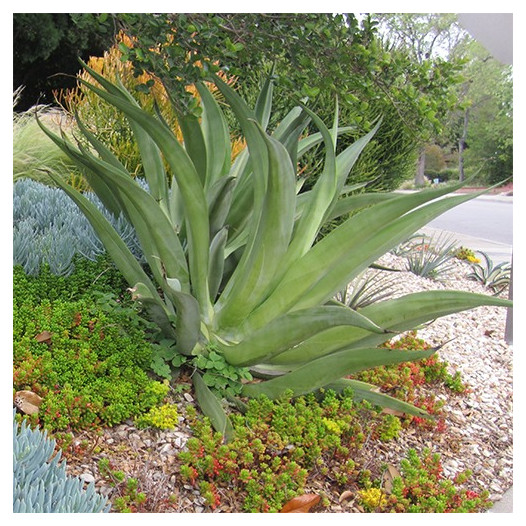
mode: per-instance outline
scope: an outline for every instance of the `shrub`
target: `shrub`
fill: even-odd
[[[146,413],[136,418],[135,420],[137,427],[141,428],[148,427],[152,427],[160,429],[172,429],[177,426],[179,422],[177,408],[174,404],[165,404],[159,407],[153,407]]]
[[[340,377],[377,365],[429,357],[435,350],[396,353],[377,347],[397,332],[410,329],[433,318],[484,304],[510,306],[507,300],[455,291],[428,291],[370,305],[357,312],[343,305],[328,305],[332,297],[380,256],[441,213],[473,197],[469,195],[444,197],[449,190],[433,189],[408,195],[390,194],[371,205],[369,194],[350,195],[345,183],[356,158],[374,135],[374,130],[336,155],[337,122],[332,134],[318,116],[302,105],[293,108],[271,135],[265,132],[271,110],[272,81],[266,81],[254,110],[250,109],[231,87],[216,76],[209,77],[238,119],[248,145],[231,163],[231,140],[223,112],[205,84],[198,83],[202,115],[200,123],[193,114],[181,115],[180,124],[185,144],[158,118],[141,109],[129,92],[84,66],[100,87],[83,81],[83,85],[123,112],[133,125],[143,158],[148,191],[140,187],[118,159],[79,122],[80,129],[99,157],[48,131],[53,140],[89,171],[88,182],[110,211],[125,214],[134,226],[154,280],[149,277],[99,210],[76,190],[55,179],[85,213],[140,302],[147,307],[166,339],[174,342],[170,353],[163,354],[166,365],[180,366],[181,357],[207,355],[212,344],[231,367],[250,367],[251,373],[265,377],[264,381],[243,383],[241,396],[278,398],[290,388],[296,397],[323,387],[341,389],[351,384],[356,397],[398,407],[401,402],[371,391],[371,386]],[[231,440],[233,429],[219,398],[206,386],[199,370],[192,375],[197,401],[219,431]],[[296,160],[316,144],[324,144],[325,158],[322,172],[312,190],[296,195]],[[316,243],[322,224],[359,209],[347,220]],[[317,134],[301,137],[309,120],[320,130]],[[166,175],[165,160],[171,171]]]
[[[401,471],[391,479],[388,488],[381,489],[377,487],[379,482],[365,479],[362,483],[366,488],[359,491],[360,500],[369,511],[375,512],[418,513],[475,513],[484,511],[491,507],[491,502],[488,498],[490,492],[484,491],[479,493],[465,487],[465,483],[469,480],[471,473],[468,469],[452,479],[444,478],[440,455],[431,453],[430,448],[425,448],[420,457],[414,449],[409,450],[406,457],[400,461]]]
[[[279,400],[270,400],[265,397],[249,401],[244,415],[236,414],[232,417],[236,436],[226,445],[221,434],[213,430],[208,419],[197,417],[193,408],[189,406],[187,417],[194,435],[187,441],[187,450],[179,454],[182,479],[194,485],[207,500],[208,505],[213,509],[219,505],[222,488],[234,488],[241,498],[243,512],[277,512],[292,498],[302,492],[309,475],[314,474],[320,469],[338,484],[345,486],[358,474],[351,455],[363,445],[368,426],[380,426],[384,420],[374,410],[353,402],[352,396],[336,396],[334,392],[328,391],[318,398],[313,395],[299,397],[294,400],[286,397]]]
[[[117,424],[128,418],[142,413],[159,404],[167,394],[168,387],[161,383],[150,379],[146,372],[149,367],[152,352],[142,323],[128,308],[108,310],[90,300],[65,301],[57,300],[52,303],[48,301],[37,303],[21,302],[15,310],[13,324],[14,348],[14,390],[30,390],[41,396],[43,400],[39,412],[31,417],[49,430],[85,429],[92,426]]]
[[[84,483],[80,479],[71,477],[66,474],[66,462],[59,463],[61,456],[60,450],[53,456],[55,449],[55,441],[47,438],[47,432],[29,428],[24,420],[19,425],[14,418],[13,435],[13,513],[87,513],[108,512],[110,507],[107,503],[107,499],[96,493],[93,484],[89,484],[84,490]]]
[[[42,107],[37,107],[22,113],[13,114],[13,178],[14,182],[27,178],[42,182],[48,185],[54,185],[53,180],[46,175],[47,170],[66,180],[70,179],[74,174],[78,174],[79,170],[75,163],[42,132],[34,118],[35,111],[40,111],[49,126],[58,131],[60,126],[61,116],[60,112],[54,112],[48,108]]]
[[[133,131],[133,127],[122,112],[112,105],[102,100],[80,81],[76,88],[57,93],[58,100],[71,115],[78,115],[82,121],[89,124],[90,129],[103,144],[112,151],[119,160],[133,176],[144,176],[144,170],[140,150]],[[122,48],[133,46],[132,40],[122,32],[118,33],[115,44],[105,51],[102,57],[91,56],[86,65],[114,83],[117,79],[137,98],[142,108],[152,114],[159,113],[181,141],[182,133],[174,110],[170,102],[170,96],[159,79],[153,75],[145,72],[137,76],[131,61],[123,60]],[[87,69],[82,69],[77,78],[87,81],[91,78]],[[189,90],[196,99],[200,96],[192,85]],[[235,157],[240,144],[232,150]],[[87,181],[83,181],[83,187],[88,187]],[[149,95],[144,92],[147,85]],[[228,80],[231,84],[234,80]]]
[[[21,265],[13,266],[13,297],[15,306],[25,303],[38,303],[44,300],[52,302],[58,299],[65,300],[78,300],[84,298],[102,297],[106,294],[113,295],[121,307],[132,304],[129,292],[125,294],[126,284],[122,276],[105,253],[94,261],[88,260],[79,255],[74,256],[73,261],[74,270],[67,276],[63,275],[59,276],[51,272],[49,265],[44,264],[37,275],[28,274]]]

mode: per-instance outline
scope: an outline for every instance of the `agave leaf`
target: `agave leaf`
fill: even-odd
[[[321,134],[317,134],[311,141],[307,141],[311,136],[304,139],[300,139],[310,121],[310,118],[299,105],[290,111],[278,125],[272,134],[273,138],[280,141],[284,145],[288,152],[294,166],[297,165],[298,158],[311,148],[322,141]]]
[[[448,193],[446,189],[434,189],[413,194],[401,196],[363,210],[346,221],[327,235],[291,267],[266,301],[257,308],[247,319],[247,323],[253,328],[258,328],[287,310],[305,308],[324,302],[331,298],[365,268],[392,247],[423,225],[453,206],[471,198],[470,194],[438,200],[407,214],[409,210]]]
[[[185,149],[191,159],[197,174],[202,185],[205,185],[207,178],[208,163],[207,154],[207,149],[200,122],[197,117],[192,114],[180,115],[178,119],[179,124],[183,137]]]
[[[314,113],[304,106],[304,110],[314,122],[320,131],[324,141],[326,154],[324,168],[322,173],[310,193],[308,201],[303,208],[301,216],[296,227],[295,233],[287,254],[281,266],[283,272],[288,269],[289,265],[303,255],[312,245],[319,231],[329,206],[337,196],[337,186],[336,167],[335,144],[331,135],[322,120]]]
[[[331,221],[338,218],[365,207],[389,200],[395,198],[398,194],[391,192],[372,192],[370,193],[363,193],[340,198],[336,203],[327,217],[326,220]]]
[[[209,279],[208,277],[211,300],[213,303],[219,291],[219,289],[223,278],[225,262],[225,247],[228,235],[228,229],[225,227],[218,232],[213,238],[210,246],[209,269]]]
[[[264,139],[258,128],[256,115],[230,86],[217,76],[213,76],[213,81],[227,101],[232,109],[238,120],[246,140],[250,158],[251,169],[254,174],[254,209],[253,213],[256,217],[256,224],[259,220],[259,215],[266,189],[266,175],[268,171],[268,158],[266,150],[264,146]]]
[[[461,291],[450,291],[438,290],[413,293],[388,301],[376,303],[363,308],[359,312],[378,325],[391,332],[401,332],[413,329],[437,318],[483,305],[505,307],[513,305],[510,301],[492,296]],[[300,343],[294,348],[271,359],[269,363],[277,365],[289,366],[306,362],[324,355],[346,348],[367,347],[382,344],[392,336],[387,333],[382,335],[373,333],[360,327],[334,327],[318,334]]]
[[[353,395],[353,399],[359,401],[365,400],[375,405],[414,416],[428,418],[435,418],[424,410],[413,405],[383,393],[375,391],[376,386],[356,380],[348,379],[343,378],[325,386],[324,389],[328,390],[332,390],[337,393],[341,393],[347,389],[352,389]]]
[[[272,282],[276,270],[279,266],[281,257],[285,254],[292,233],[294,217],[295,183],[294,171],[287,153],[283,145],[265,134],[262,129],[258,128],[264,141],[268,155],[268,187],[260,222],[252,244],[247,247],[239,264],[229,281],[216,305],[216,314],[218,327],[230,328],[238,325],[257,304]]]
[[[171,276],[175,276],[188,288],[188,271],[185,256],[179,240],[168,218],[156,203],[154,197],[144,190],[132,179],[123,173],[119,168],[98,159],[84,149],[81,153],[70,150],[70,155],[90,169],[94,175],[112,184],[110,188],[117,190],[127,216],[135,228],[136,232],[143,247],[144,253],[153,271],[162,262],[165,271]]]
[[[321,306],[315,308],[292,312],[271,322],[268,326],[252,333],[240,343],[231,346],[219,345],[228,362],[236,366],[246,366],[261,363],[265,363],[275,356],[283,352],[293,348],[301,342],[322,331],[334,326],[347,325],[361,327],[374,333],[384,333],[384,330],[357,312],[343,306]]]
[[[119,213],[124,212],[122,204],[115,192],[110,189],[105,181],[98,177],[93,177],[89,171],[86,171],[85,176],[91,188],[99,198],[107,210],[117,217]],[[120,169],[125,173],[128,173],[126,169],[113,153],[86,128],[77,114],[75,114],[77,124],[81,132],[89,141],[102,159]]]
[[[194,387],[197,400],[202,411],[210,420],[213,427],[222,434],[228,443],[234,436],[234,430],[229,418],[219,400],[213,392],[207,386],[199,373],[195,372],[192,377]]]
[[[204,316],[208,320],[211,315],[211,310],[207,280],[208,272],[209,230],[207,205],[204,191],[192,161],[178,141],[174,134],[155,118],[123,98],[102,90],[84,80],[83,83],[105,100],[117,107],[144,129],[152,138],[160,148],[172,169],[181,193],[185,213],[188,238],[188,245],[189,265],[194,291]]]
[[[271,72],[267,77],[265,82],[258,96],[254,112],[257,119],[263,130],[266,130],[270,119],[272,105],[273,85],[274,65]]]
[[[297,304],[296,308],[300,308],[314,303],[327,301],[339,290],[382,255],[395,245],[401,242],[421,227],[427,224],[433,219],[455,206],[472,198],[469,194],[441,199],[427,204],[408,213],[396,219],[379,231],[375,232],[367,239],[362,239],[361,249],[363,254],[356,250],[347,251],[343,256],[344,260],[336,261],[327,271]],[[394,199],[375,207],[388,208]],[[377,211],[380,216],[383,210]]]
[[[231,149],[230,134],[227,123],[224,116],[215,99],[208,89],[202,84],[195,85],[200,95],[203,110],[202,123],[203,134],[206,147],[207,169],[206,176],[205,189],[211,185],[218,179],[228,173],[230,167]]]
[[[254,397],[265,395],[272,399],[280,398],[287,390],[291,390],[294,397],[309,393],[327,385],[342,377],[373,367],[398,363],[430,357],[437,349],[401,352],[382,348],[362,348],[360,349],[350,349],[342,350],[314,360],[284,375],[258,383],[245,384],[242,391],[245,396]]]
[[[199,305],[193,295],[180,291],[180,284],[178,280],[168,278],[164,280],[166,284],[163,288],[176,310],[175,339],[177,343],[177,350],[183,354],[190,355],[199,339],[200,333],[201,322]]]
[[[373,137],[380,126],[382,120],[380,120],[371,131],[350,145],[342,152],[336,158],[338,181],[338,188],[341,190],[344,186],[350,171],[352,168],[358,157]]]
[[[168,188],[163,162],[158,149],[151,137],[132,120],[129,120],[130,126],[137,141],[139,148],[146,178],[152,194],[163,210],[167,210]],[[122,99],[139,108],[137,101],[134,98],[127,90],[119,79],[113,84],[86,64],[81,60],[79,60],[83,68],[105,89],[111,94]],[[90,84],[81,80],[82,81],[90,88]]]
[[[217,234],[224,226],[230,210],[233,197],[233,194],[236,183],[235,178],[225,176],[217,180],[210,188],[207,196],[209,212],[210,234],[211,238]]]

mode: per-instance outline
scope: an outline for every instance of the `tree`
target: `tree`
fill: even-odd
[[[420,137],[420,153],[415,178],[415,184],[422,187],[425,182],[424,176],[425,158],[425,143],[430,141],[434,137],[443,133],[443,127],[448,114],[456,105],[458,93],[453,92],[453,87],[462,80],[458,75],[463,59],[453,54],[454,49],[467,38],[467,34],[458,24],[455,14],[415,13],[376,14],[375,16],[383,30],[384,40],[395,49],[403,50],[411,56],[414,62],[422,67],[430,68],[433,73],[430,77],[430,81],[437,85],[433,93],[436,98],[434,119],[429,119],[426,126],[422,127]],[[440,70],[448,65],[456,75],[449,75],[446,80],[440,77]]]
[[[377,37],[377,21],[368,15],[360,23],[353,14],[288,13],[284,14],[192,14],[166,13],[118,15],[117,22],[134,40],[133,46],[121,46],[126,59],[132,60],[138,74],[146,69],[162,80],[180,112],[189,113],[198,111],[195,99],[186,92],[186,86],[221,69],[239,77],[244,97],[254,103],[260,79],[266,73],[273,73],[282,100],[309,98],[312,106],[327,123],[332,118],[335,96],[339,99],[343,121],[355,127],[346,140],[351,141],[370,131],[379,117],[383,115],[384,121],[376,138],[367,149],[377,149],[369,158],[367,150],[353,176],[362,172],[362,179],[374,179],[378,188],[391,189],[407,176],[408,169],[413,166],[415,149],[428,135],[428,128],[438,127],[443,113],[450,104],[450,84],[456,81],[457,65],[436,58],[417,60],[405,49],[387,44]],[[277,99],[275,116],[282,117],[291,108],[282,106]],[[140,88],[148,91],[148,84]]]
[[[480,172],[480,177],[490,183],[496,183],[512,175],[513,127],[513,84],[512,67],[502,64],[490,56],[488,52],[478,43],[471,39],[456,48],[455,53],[463,56],[466,63],[463,71],[465,80],[458,88],[459,108],[451,117],[450,141],[458,143],[459,173],[460,180],[464,180],[464,171]]]
[[[13,13],[13,62],[14,66],[13,91],[24,86],[16,109],[26,109],[38,102],[48,104],[54,102],[53,91],[58,89],[75,86],[76,82],[75,75],[79,70],[78,58],[100,53],[104,50],[113,37],[112,26],[108,17],[88,14],[46,13]]]

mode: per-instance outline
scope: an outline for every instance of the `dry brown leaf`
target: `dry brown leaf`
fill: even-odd
[[[309,512],[312,507],[319,503],[320,499],[320,495],[310,494],[305,494],[295,497],[285,504],[279,513],[305,513]]]
[[[393,466],[389,464],[383,473],[382,477],[384,490],[387,494],[391,494],[393,486],[392,483],[395,478],[401,476],[398,470]]]
[[[405,416],[405,413],[394,409],[391,409],[386,407],[382,409],[381,413],[386,414],[390,414],[395,416],[399,416],[401,417]]]
[[[339,502],[341,503],[344,501],[348,501],[354,498],[355,494],[351,491],[350,490],[346,490],[341,494],[339,498]]]
[[[29,415],[37,413],[42,402],[42,398],[34,392],[26,390],[22,390],[15,393],[13,404],[24,413]]]
[[[45,343],[50,343],[51,341],[51,334],[49,331],[45,330],[46,331],[43,331],[36,336],[35,337],[36,341],[40,343],[44,342]]]

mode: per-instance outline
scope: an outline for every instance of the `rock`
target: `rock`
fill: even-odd
[[[82,473],[79,477],[82,481],[88,484],[96,482],[94,476],[90,473]]]

